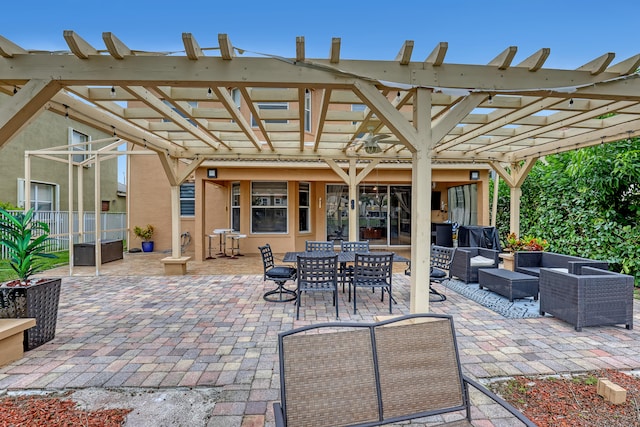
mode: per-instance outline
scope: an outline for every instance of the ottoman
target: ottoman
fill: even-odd
[[[538,277],[503,269],[493,268],[495,269],[482,269],[478,270],[479,289],[486,288],[507,298],[512,302],[514,298],[518,298],[533,297],[536,302],[538,298],[539,286]]]

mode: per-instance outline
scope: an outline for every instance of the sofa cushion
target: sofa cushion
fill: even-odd
[[[495,263],[493,259],[484,257],[479,255],[478,256],[472,257],[470,260],[470,266],[474,267],[487,266],[493,266]]]

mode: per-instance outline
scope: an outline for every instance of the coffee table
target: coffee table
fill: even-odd
[[[536,302],[538,300],[539,284],[538,277],[525,274],[504,269],[494,268],[489,269],[478,269],[478,275],[479,289],[486,288],[498,294],[508,298],[511,303],[516,298],[533,297]]]

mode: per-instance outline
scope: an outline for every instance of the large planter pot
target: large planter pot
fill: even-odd
[[[35,284],[28,286],[14,286],[3,284],[0,288],[0,318],[36,318],[36,326],[24,331],[24,350],[29,351],[53,339],[55,335],[61,284],[61,278],[42,280]]]
[[[154,242],[152,241],[143,241],[142,244],[142,251],[145,252],[153,252],[154,248]]]

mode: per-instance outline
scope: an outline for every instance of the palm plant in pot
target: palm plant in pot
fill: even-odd
[[[0,284],[0,318],[36,318],[36,326],[25,331],[24,338],[24,350],[31,350],[53,339],[55,334],[61,283],[61,278],[34,278],[30,277],[43,269],[42,258],[57,258],[52,254],[45,253],[46,244],[50,240],[48,224],[34,219],[34,213],[32,209],[24,213],[12,214],[0,208],[0,245],[5,247],[9,256],[8,263],[19,278]]]
[[[138,237],[142,239],[142,248],[143,252],[152,252],[154,248],[154,242],[151,240],[154,233],[154,227],[149,224],[144,228],[137,226],[134,227],[134,234]]]

